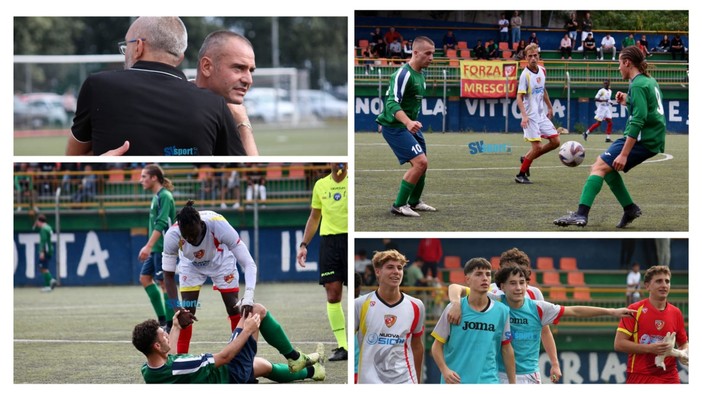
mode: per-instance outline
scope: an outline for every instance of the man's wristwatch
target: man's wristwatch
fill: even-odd
[[[299,247],[301,248],[303,247],[307,248],[307,243],[305,242],[301,242]]]

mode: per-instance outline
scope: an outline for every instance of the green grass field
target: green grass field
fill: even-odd
[[[589,174],[589,167],[607,147],[602,133],[592,134],[586,143],[579,134],[561,135],[561,142],[572,140],[582,142],[586,150],[586,161],[576,169],[561,165],[556,151],[550,152],[536,160],[531,169],[531,185],[518,184],[513,180],[519,168],[519,157],[527,152],[528,146],[520,133],[426,133],[429,168],[422,199],[437,208],[439,212],[425,212],[420,218],[396,217],[388,212],[395,198],[402,178],[410,164],[400,165],[380,133],[355,133],[355,231],[588,231],[687,231],[689,212],[689,143],[688,135],[668,134],[666,141],[666,153],[657,155],[622,176],[633,199],[642,209],[643,215],[623,230],[615,228],[622,215],[622,209],[606,184],[594,202],[587,227],[556,227],[552,221],[570,210],[576,210],[583,185]],[[505,154],[470,154],[468,143],[482,141],[486,144],[508,144],[513,152]]]
[[[319,126],[292,128],[285,129],[266,124],[255,124],[255,139],[261,155],[268,156],[319,156],[320,154],[332,156],[346,156],[348,152],[348,129],[346,120],[335,120]],[[37,155],[64,155],[68,133],[58,136],[30,136],[31,132],[25,132],[17,131],[14,137],[14,152],[16,156]]]
[[[153,313],[145,292],[140,286],[122,286],[118,287],[60,287],[51,293],[42,293],[38,288],[14,288],[14,383],[143,383],[139,369],[146,359],[131,345],[131,333],[135,324],[152,317]],[[324,288],[315,283],[276,284],[261,283],[256,288],[256,301],[266,306],[284,328],[293,345],[304,352],[313,352],[318,341],[324,343],[328,356],[336,344],[327,319]],[[218,352],[229,339],[229,322],[219,294],[206,285],[201,292],[197,314],[199,320],[194,327],[190,353]],[[348,361],[333,362],[325,361],[327,379],[323,382],[303,381],[309,383],[344,384],[348,382]],[[259,337],[258,355],[276,363],[284,363],[285,359],[272,347]],[[261,377],[259,383],[274,383]],[[346,296],[342,302],[346,315]]]

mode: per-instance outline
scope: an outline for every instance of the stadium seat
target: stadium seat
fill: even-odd
[[[458,55],[457,50],[452,49],[448,49],[446,52],[445,56],[450,59],[458,58]]]
[[[573,294],[573,298],[576,300],[584,301],[588,301],[592,300],[591,296],[590,289],[586,287],[576,287],[574,290]]]
[[[269,180],[281,179],[282,177],[282,164],[280,163],[269,163],[267,167],[266,168],[266,179]]]
[[[542,283],[545,285],[559,285],[561,284],[560,280],[560,276],[559,272],[555,271],[547,271],[542,273]]]
[[[532,270],[531,273],[530,278],[529,285],[534,286],[536,286],[537,282],[537,276],[536,271]]]
[[[512,50],[515,51],[516,51],[517,47],[518,49],[519,43],[512,43]]]
[[[495,271],[496,271],[500,269],[500,257],[498,256],[494,256],[490,259],[492,270]]]
[[[131,173],[130,178],[132,182],[138,182],[140,181],[141,173],[141,169],[139,168],[134,168],[136,169],[132,169]]]
[[[498,48],[502,51],[509,50],[509,43],[507,42],[500,42]]]
[[[536,269],[541,270],[555,270],[554,266],[553,259],[552,257],[537,257],[536,264]]]
[[[359,40],[359,47],[361,48],[365,48],[369,46],[369,41],[366,39],[363,39]]]
[[[578,270],[577,266],[577,262],[576,258],[572,257],[561,257],[559,263],[559,269],[565,271],[573,271]]]
[[[463,267],[461,261],[461,257],[459,256],[445,256],[444,259],[444,268],[451,269],[462,269]]]
[[[301,179],[305,178],[305,175],[304,166],[300,165],[291,165],[289,168],[288,177],[292,179]]]
[[[125,174],[123,170],[119,169],[112,169],[108,171],[109,173],[108,178],[108,182],[112,183],[115,182],[124,182],[125,180]]]
[[[555,300],[567,300],[566,288],[562,287],[551,287],[549,290],[548,300],[550,301]]]
[[[470,59],[470,49],[461,49],[460,52],[460,57],[464,59]]]
[[[581,285],[585,284],[584,275],[584,273],[580,271],[572,271],[567,273],[567,284],[572,285]]]
[[[512,55],[512,52],[508,50],[503,50],[501,54],[503,59],[510,59]]]
[[[467,41],[458,41],[457,45],[457,49],[461,50],[462,49],[468,49]]]
[[[466,281],[464,272],[465,271],[456,269],[453,269],[449,271],[449,283],[465,284]]]
[[[460,60],[456,59],[453,59],[449,60],[449,66],[454,67],[459,67],[460,65]]]

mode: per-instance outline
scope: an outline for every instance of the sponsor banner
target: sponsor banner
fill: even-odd
[[[54,234],[53,239],[55,250],[59,250],[58,275],[55,255],[52,259],[49,267],[54,277],[59,276],[63,286],[84,285],[137,285],[142,264],[137,258],[139,251],[148,241],[145,235],[131,236],[128,230],[119,231],[78,231],[61,233],[59,238]],[[318,281],[319,239],[317,235],[310,244],[305,269],[296,264],[297,247],[302,241],[304,228],[259,229],[259,239],[255,241],[253,232],[248,230],[239,231],[241,237],[256,260],[256,242],[259,250],[258,267],[258,280],[263,282],[268,281]],[[43,286],[43,281],[39,272],[38,248],[39,234],[35,232],[27,233],[14,233],[14,286]]]
[[[506,94],[511,98],[515,98],[517,89],[519,63],[510,61],[504,62],[460,60],[461,82],[461,97],[470,98],[505,98]]]

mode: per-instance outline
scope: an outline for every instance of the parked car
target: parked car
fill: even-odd
[[[266,122],[275,122],[292,121],[295,111],[294,107],[284,90],[271,88],[254,88],[247,93],[245,97],[244,102],[249,118],[253,120],[257,119]]]
[[[40,128],[48,126],[63,127],[68,124],[69,118],[64,107],[64,100],[62,96],[54,93],[30,93],[19,96],[20,104],[15,106],[15,116],[25,117],[29,117],[28,127],[35,128]],[[21,113],[18,115],[18,108]]]
[[[322,119],[331,118],[346,118],[348,111],[348,106],[346,101],[339,100],[331,94],[320,90],[308,90],[302,89],[297,91],[298,107],[302,116],[312,114]]]

